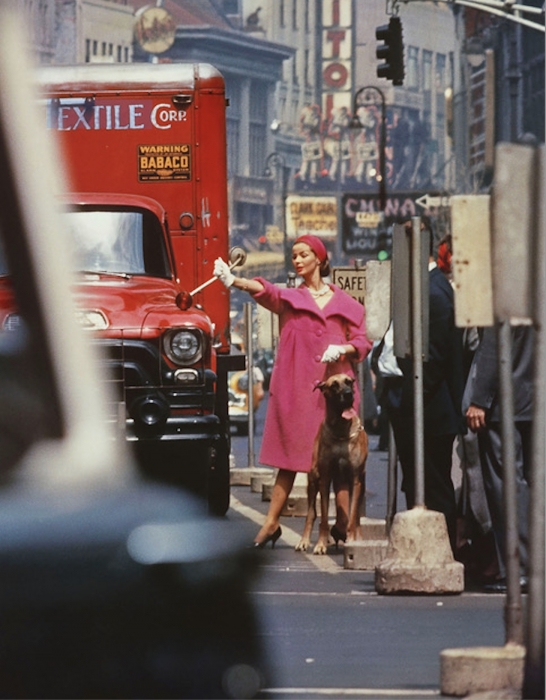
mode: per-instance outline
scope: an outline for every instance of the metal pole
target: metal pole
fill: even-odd
[[[365,360],[357,364],[357,378],[360,394],[359,416],[363,426],[365,422],[365,397],[366,385],[365,364],[366,360]],[[361,515],[366,516],[366,475],[365,471],[362,477],[362,486],[364,494],[362,501]],[[366,267],[363,259],[358,258],[354,260],[354,266],[356,271]]]
[[[414,407],[414,448],[415,470],[415,506],[425,506],[424,487],[424,413],[423,390],[423,357],[422,290],[421,230],[421,217],[412,217],[411,248],[411,321]]]
[[[379,193],[380,207],[381,211],[384,211],[386,206],[386,143],[386,107],[384,94],[378,88],[381,100],[381,110],[380,149],[380,172]]]
[[[526,633],[526,659],[523,698],[534,698],[545,697],[545,508],[546,416],[546,235],[544,209],[544,145],[538,151],[538,164],[536,182],[538,213],[536,225],[537,236],[534,251],[537,267],[535,273],[535,283],[534,318],[536,326],[535,335],[535,359],[533,397],[533,418],[532,455],[530,481],[528,609]]]
[[[393,429],[389,420],[389,427],[388,467],[387,480],[387,505],[386,522],[387,534],[389,534],[394,517],[397,511],[397,454]]]
[[[505,532],[506,544],[505,548],[507,589],[505,605],[505,627],[506,643],[523,644],[523,636],[521,602],[519,544],[517,509],[517,491],[515,467],[514,426],[514,404],[512,374],[511,328],[509,320],[497,321],[497,334],[501,420],[502,459],[503,471],[503,502],[505,514]]]
[[[245,302],[244,307],[244,316],[245,322],[246,340],[248,383],[248,467],[255,467],[254,435],[254,400],[253,389],[254,373],[252,319],[252,302]]]

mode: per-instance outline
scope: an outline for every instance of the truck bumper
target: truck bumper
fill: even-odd
[[[194,443],[199,441],[211,443],[220,438],[220,421],[217,415],[208,415],[204,416],[189,416],[169,417],[161,432],[150,430],[147,435],[141,428],[135,430],[135,421],[129,417],[125,422],[126,436],[128,441],[186,441]]]

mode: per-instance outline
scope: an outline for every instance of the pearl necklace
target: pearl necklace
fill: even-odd
[[[307,287],[311,295],[315,298],[317,298],[323,296],[332,290],[330,288],[328,285],[324,284],[322,288],[318,290],[314,290],[308,287]]]

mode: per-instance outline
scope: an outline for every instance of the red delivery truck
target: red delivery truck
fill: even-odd
[[[219,281],[204,285],[213,275],[213,262],[218,256],[234,261],[233,253],[243,261],[244,251],[228,251],[227,167],[226,162],[225,87],[222,75],[211,64],[149,64],[59,66],[42,68],[39,75],[48,128],[57,133],[68,176],[68,194],[65,203],[67,225],[78,268],[74,291],[81,323],[103,349],[110,380],[118,390],[116,412],[146,474],[187,486],[206,495],[211,513],[224,514],[229,506],[229,463],[230,443],[227,372],[244,368],[244,357],[230,346],[229,293]]]

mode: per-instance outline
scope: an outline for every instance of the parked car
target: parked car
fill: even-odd
[[[249,426],[249,373],[247,369],[246,371],[233,372],[229,374],[228,383],[228,401],[230,422],[235,428],[237,432],[244,435],[248,434]],[[264,375],[259,366],[253,366],[253,408],[255,413],[265,395],[264,386]]]
[[[69,250],[51,243],[63,223],[54,205],[60,162],[32,108],[35,97],[21,47],[30,44],[12,2],[0,0],[0,234],[8,276],[2,278],[2,288],[14,295],[19,314],[19,327],[0,331],[0,625],[0,698],[251,698],[272,681],[249,589],[256,570],[255,549],[246,547],[245,535],[225,520],[207,516],[205,503],[181,490],[142,479],[120,434],[104,420],[109,398],[106,383],[100,380],[100,357],[75,320],[68,270],[72,269]]]

